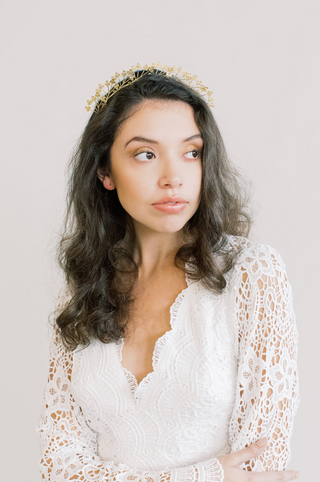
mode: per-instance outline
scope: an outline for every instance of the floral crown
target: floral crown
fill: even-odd
[[[190,73],[182,72],[182,67],[169,67],[166,65],[162,66],[159,61],[157,64],[153,64],[150,66],[146,65],[142,67],[139,63],[134,67],[133,65],[128,71],[122,71],[120,75],[117,71],[113,77],[108,81],[103,84],[99,84],[95,94],[87,103],[86,110],[88,111],[96,112],[107,103],[110,98],[118,91],[149,73],[153,73],[156,68],[157,70],[156,74],[163,75],[170,77],[174,76],[187,85],[198,91],[201,96],[207,96],[207,102],[210,107],[214,107],[212,97],[212,92],[208,90],[208,87],[205,87],[199,79],[198,81],[196,75],[192,76]],[[142,72],[137,73],[137,70]]]

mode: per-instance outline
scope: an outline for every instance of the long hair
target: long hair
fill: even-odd
[[[65,345],[69,350],[74,350],[79,344],[87,346],[94,337],[105,343],[117,342],[125,335],[131,306],[134,301],[132,291],[140,271],[133,257],[135,233],[131,218],[120,204],[116,190],[106,190],[97,175],[98,168],[110,169],[110,148],[124,121],[133,114],[140,103],[148,99],[185,102],[192,107],[196,124],[203,138],[201,195],[199,207],[183,228],[186,241],[175,254],[174,263],[178,268],[184,270],[193,281],[201,281],[206,288],[220,294],[226,286],[225,275],[235,264],[239,252],[227,248],[227,235],[248,236],[250,228],[250,216],[247,209],[247,195],[243,188],[245,183],[229,161],[222,138],[209,106],[197,92],[175,77],[161,75],[155,72],[135,72],[137,80],[114,93],[105,105],[98,104],[99,109],[92,114],[77,145],[69,165],[70,177],[66,212],[63,232],[58,248],[58,261],[64,272],[71,296],[69,301],[56,319]],[[190,267],[184,266],[187,261]]]

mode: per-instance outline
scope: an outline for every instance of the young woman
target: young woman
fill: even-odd
[[[265,482],[294,480],[297,472],[285,470],[289,459],[293,419],[299,403],[297,369],[297,334],[290,287],[282,259],[277,251],[266,245],[256,244],[248,240],[250,224],[239,178],[229,162],[221,136],[211,111],[211,93],[195,79],[158,64],[125,72],[111,79],[108,91],[102,94],[101,85],[92,101],[93,111],[73,158],[65,232],[60,244],[59,258],[67,279],[56,311],[50,350],[50,369],[43,411],[37,428],[42,446],[41,476],[46,481],[117,482],[136,480],[150,482]]]

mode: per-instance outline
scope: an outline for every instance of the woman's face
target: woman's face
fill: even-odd
[[[145,100],[141,103],[133,115],[124,122],[111,148],[111,170],[104,178],[100,176],[106,189],[117,189],[117,195],[122,206],[131,217],[136,230],[150,230],[163,233],[172,233],[180,231],[197,210],[200,202],[200,192],[202,175],[201,160],[201,151],[203,143],[199,130],[195,122],[192,108],[186,103],[179,101]],[[163,202],[164,197],[181,197],[183,202],[172,205],[164,204],[155,208],[155,203]]]

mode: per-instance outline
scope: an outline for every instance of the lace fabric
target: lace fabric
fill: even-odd
[[[123,367],[123,370],[126,376],[131,389],[132,393],[135,398],[136,392],[141,385],[148,382],[152,375],[159,360],[162,349],[166,343],[168,337],[170,337],[172,331],[175,324],[179,309],[180,306],[189,287],[191,283],[187,274],[185,274],[186,284],[187,282],[187,288],[184,289],[179,293],[174,302],[170,307],[170,325],[171,329],[166,332],[156,341],[155,346],[153,351],[152,362],[153,371],[151,372],[138,384],[136,378],[130,371]],[[122,351],[124,343],[123,337],[118,346],[118,356],[121,365],[122,362]]]
[[[299,404],[298,378],[296,365],[298,340],[290,286],[288,282],[284,264],[278,252],[265,245],[257,245],[241,237],[229,237],[230,246],[243,250],[237,264],[227,276],[227,286],[222,295],[215,295],[204,289],[201,283],[192,283],[179,295],[171,309],[174,329],[162,336],[154,353],[154,369],[138,387],[133,379],[131,385],[119,358],[119,345],[94,342],[86,349],[68,353],[63,346],[58,330],[54,330],[50,347],[49,377],[44,396],[44,405],[37,429],[40,437],[42,457],[40,464],[42,479],[53,482],[70,480],[85,481],[123,482],[136,479],[147,482],[199,481],[222,482],[224,475],[217,457],[238,449],[268,435],[268,446],[261,456],[241,465],[244,470],[284,470],[290,458],[290,441],[295,413]],[[61,293],[58,312],[68,300],[68,294]]]
[[[284,470],[291,456],[290,443],[293,427],[293,419],[300,402],[297,369],[297,355],[298,335],[292,301],[292,290],[287,278],[285,264],[277,251],[267,246],[256,246],[249,242],[241,240],[246,247],[244,254],[244,262],[240,269],[233,289],[235,301],[234,312],[239,335],[238,368],[237,387],[235,405],[230,425],[231,451],[237,450],[252,442],[253,438],[268,436],[268,447],[259,458],[242,465],[246,470]]]

